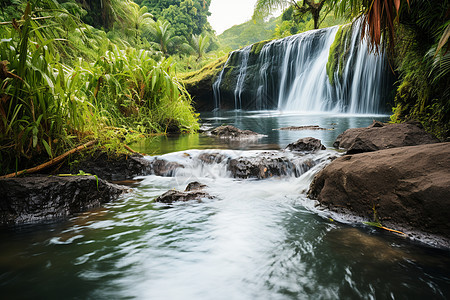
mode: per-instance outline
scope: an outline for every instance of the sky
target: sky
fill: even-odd
[[[243,23],[251,19],[256,1],[257,0],[212,0],[210,6],[211,16],[207,17],[209,22],[218,35],[222,33],[225,30],[235,25]]]

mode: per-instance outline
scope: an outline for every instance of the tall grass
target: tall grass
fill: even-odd
[[[190,97],[175,75],[175,68],[171,59],[154,60],[152,52],[122,46],[122,49],[110,42],[104,35],[96,39],[91,35],[84,33],[90,31],[85,27],[78,27],[69,39],[61,38],[59,34],[67,34],[64,30],[53,30],[58,19],[53,14],[62,14],[60,9],[46,10],[46,17],[41,18],[45,10],[28,1],[21,20],[0,26],[1,39],[0,44],[0,174],[4,174],[18,168],[27,167],[59,154],[85,139],[99,138],[106,139],[112,137],[107,128],[117,127],[142,133],[176,131],[195,131],[198,127],[197,116],[193,111]],[[70,57],[71,41],[77,35],[85,40],[94,39],[90,46],[103,54],[91,63],[83,57]],[[65,61],[71,65],[63,63],[62,57],[66,57]]]

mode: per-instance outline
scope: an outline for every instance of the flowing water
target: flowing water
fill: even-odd
[[[392,88],[391,75],[386,58],[383,53],[375,54],[369,52],[367,40],[361,41],[361,22],[357,21],[351,28],[342,53],[338,55],[343,62],[340,71],[337,67],[334,73],[334,84],[331,84],[327,72],[327,65],[330,55],[330,51],[337,35],[338,26],[316,30],[309,31],[277,40],[270,41],[263,46],[259,54],[253,54],[257,58],[249,60],[252,45],[231,53],[214,85],[214,93],[216,108],[220,108],[224,96],[220,89],[231,89],[235,93],[225,93],[225,96],[234,97],[234,109],[276,109],[284,111],[294,111],[323,113],[325,112],[361,114],[369,114],[386,113],[389,109],[386,105],[391,97],[390,92]],[[230,85],[224,87],[223,81],[226,76],[230,77],[225,85]]]
[[[227,123],[267,135],[261,139],[233,142],[204,135],[161,137],[131,145],[137,149],[186,166],[172,177],[142,176],[134,191],[103,207],[81,214],[62,223],[24,226],[0,230],[0,296],[5,299],[278,299],[446,299],[450,293],[450,252],[410,242],[401,237],[359,224],[343,224],[329,219],[327,212],[316,209],[313,201],[306,199],[305,192],[314,174],[332,157],[340,154],[331,148],[312,155],[283,154],[278,150],[299,138],[309,136],[320,138],[329,148],[337,135],[347,128],[369,125],[373,119],[386,120],[386,116],[301,115],[276,112],[242,112],[236,111],[202,114],[206,126],[215,126]],[[286,156],[300,164],[309,158],[315,161],[314,167],[295,174],[261,180],[232,178],[222,163],[205,164],[196,159],[199,154],[216,152],[229,157],[254,156],[263,151]],[[207,185],[206,191],[216,198],[168,205],[153,202],[156,197],[173,188],[182,190],[194,179]],[[318,125],[329,130],[301,131],[274,130],[282,126]]]

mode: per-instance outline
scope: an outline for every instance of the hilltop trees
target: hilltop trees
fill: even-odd
[[[327,0],[305,0],[301,1],[287,0],[258,0],[255,5],[255,11],[254,9],[253,19],[262,18],[272,13],[280,8],[284,8],[288,6],[292,6],[295,9],[294,16],[299,19],[303,18],[306,15],[311,15],[314,21],[314,29],[318,29],[320,24],[320,13],[326,4]]]

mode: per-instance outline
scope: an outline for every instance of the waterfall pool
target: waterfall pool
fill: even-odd
[[[305,191],[321,163],[299,177],[277,177],[261,180],[231,178],[220,164],[212,165],[189,163],[189,158],[203,152],[219,152],[230,156],[251,155],[260,151],[277,151],[300,138],[310,136],[319,138],[328,149],[315,156],[318,162],[338,153],[332,149],[333,140],[347,128],[366,126],[374,119],[386,121],[388,116],[313,115],[272,111],[252,112],[231,111],[201,114],[205,126],[214,127],[224,124],[234,125],[242,129],[249,129],[267,135],[259,140],[234,142],[200,134],[179,136],[159,137],[139,142],[131,146],[139,151],[162,156],[165,160],[182,162],[187,166],[173,177],[141,176],[133,192],[123,196],[116,201],[58,223],[22,226],[0,230],[0,293],[3,299],[279,299],[445,299],[450,293],[450,251],[432,248],[361,224],[343,224],[329,219],[326,212],[316,209],[313,202],[306,198]],[[207,185],[206,191],[217,198],[200,202],[192,201],[169,205],[153,202],[156,197],[173,188],[183,190],[194,179]],[[317,125],[327,130],[278,131],[283,127]]]

